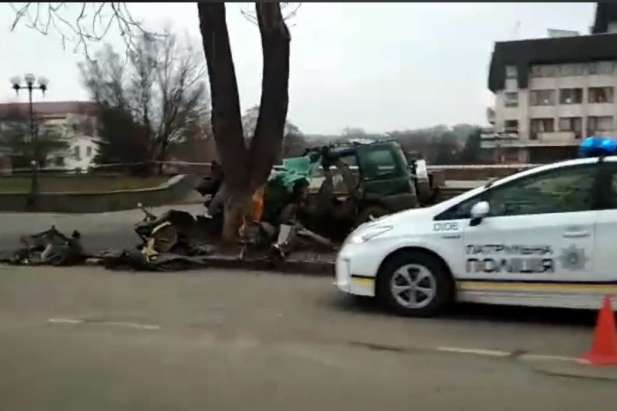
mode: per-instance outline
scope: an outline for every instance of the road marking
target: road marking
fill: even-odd
[[[76,324],[83,323],[83,320],[74,319],[66,318],[51,318],[47,321],[50,323],[63,324]]]
[[[453,347],[441,346],[442,347],[437,347],[437,351],[459,353],[480,355],[498,357],[506,357],[511,355],[510,352],[494,350],[481,349],[469,348]]]
[[[580,361],[580,359],[573,357],[555,355],[533,354],[524,354],[520,356],[521,359],[530,360],[536,360],[559,361],[576,362]]]
[[[160,326],[159,325],[149,324],[145,324],[126,322],[115,322],[103,321],[105,322],[101,322],[98,324],[111,325],[122,326],[140,329],[149,330],[160,330]]]
[[[472,348],[441,346],[436,348],[437,351],[455,353],[497,357],[507,357],[513,354],[506,351]],[[527,360],[579,362],[580,359],[566,356],[537,354],[522,354],[519,358]],[[161,326],[154,324],[146,324],[127,322],[103,321],[89,321],[89,322],[107,325],[123,326],[133,328],[147,330],[160,330]],[[79,324],[88,322],[80,319],[62,318],[50,318],[47,322],[57,324]]]
[[[49,323],[58,324],[73,324],[92,323],[105,325],[120,326],[146,330],[160,330],[161,326],[154,324],[145,324],[129,322],[109,321],[90,321],[81,319],[61,318],[51,318],[47,320]]]

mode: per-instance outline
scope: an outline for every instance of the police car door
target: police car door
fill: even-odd
[[[479,199],[488,201],[490,209],[488,215],[477,224],[471,222],[465,227],[464,236],[465,266],[461,277],[492,280],[575,281],[590,277],[592,270],[592,257],[595,223],[595,193],[597,166],[596,162],[579,165],[565,166],[528,175],[488,189]]]
[[[617,281],[617,172],[617,157],[607,157],[600,166],[599,186],[602,188],[599,193],[599,201],[596,222],[596,230],[593,260],[594,258],[594,277],[599,281],[608,281],[613,282]]]

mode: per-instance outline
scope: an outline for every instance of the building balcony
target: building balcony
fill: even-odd
[[[495,121],[495,116],[496,116],[494,108],[490,107],[487,107],[486,112],[486,118],[488,123],[492,125],[494,125]]]
[[[481,141],[501,140],[505,140],[509,141],[514,140],[518,140],[519,138],[518,132],[515,130],[507,130],[503,132],[496,132],[493,130],[486,130],[481,133]]]
[[[532,138],[530,139],[495,138],[491,139],[487,138],[481,140],[481,148],[514,148],[537,147],[563,147],[578,146],[582,139],[581,132],[567,131],[560,131],[558,132],[537,132],[531,134]]]
[[[530,132],[530,145],[544,145],[546,146],[551,145],[557,146],[566,145],[578,145],[582,137],[582,131],[560,131],[556,132]]]
[[[481,148],[508,147],[506,146],[514,147],[520,142],[519,138],[519,134],[514,130],[507,130],[503,132],[496,132],[492,130],[488,131],[488,130],[481,133]]]

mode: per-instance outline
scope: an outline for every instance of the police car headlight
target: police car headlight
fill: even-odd
[[[393,226],[375,226],[362,231],[357,233],[353,233],[349,238],[348,242],[352,244],[361,244],[377,237],[391,230],[392,230]]]

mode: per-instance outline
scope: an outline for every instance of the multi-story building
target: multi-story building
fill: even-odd
[[[68,149],[48,154],[44,168],[50,168],[84,172],[91,166],[98,149],[99,142],[97,130],[98,106],[91,102],[68,101],[64,102],[38,102],[33,104],[33,111],[36,124],[40,134],[46,130],[52,130],[68,142]],[[8,103],[0,105],[0,117],[14,122],[16,118],[22,121],[29,121],[29,103]],[[5,124],[0,124],[1,129]],[[27,134],[24,138],[30,138]]]
[[[493,126],[493,132],[483,134],[481,146],[495,162],[524,162],[539,163],[574,157],[582,138],[589,136],[617,136],[617,100],[615,95],[617,81],[617,4],[601,4],[597,6],[595,23],[589,35],[579,35],[575,32],[549,30],[550,38],[500,42],[495,43],[490,66],[488,84],[495,97],[495,107],[488,110],[488,120]]]

